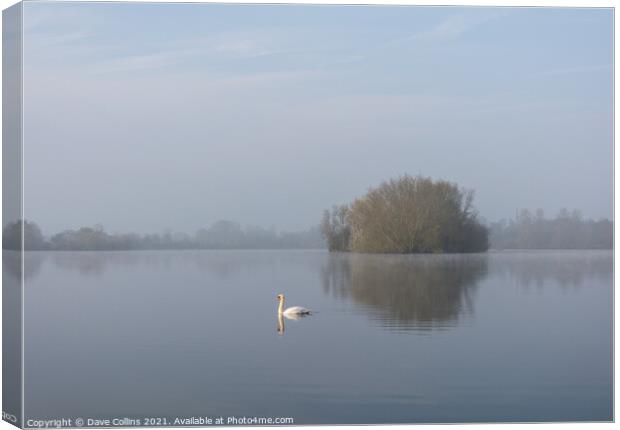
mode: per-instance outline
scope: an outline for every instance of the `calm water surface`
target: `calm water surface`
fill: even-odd
[[[82,252],[26,253],[25,378],[26,418],[87,417],[91,418],[226,416],[293,417],[296,423],[346,423],[612,420],[612,379],[613,257],[607,251],[509,252],[470,255],[408,256],[332,255],[322,251],[151,251],[147,252]],[[298,321],[277,321],[277,293],[285,293],[289,306],[302,305],[320,312]],[[12,266],[5,261],[5,275],[11,276]]]

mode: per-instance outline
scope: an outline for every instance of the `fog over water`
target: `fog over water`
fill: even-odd
[[[488,221],[511,217],[521,208],[541,208],[551,216],[563,207],[581,209],[586,218],[612,217],[612,9],[477,8],[205,5],[194,4],[42,3],[24,4],[24,71],[25,217],[38,223],[46,234],[99,223],[109,232],[160,232],[169,229],[191,233],[222,218],[280,230],[302,230],[318,223],[323,209],[337,203],[348,203],[385,179],[406,173],[450,180],[476,191],[475,205]]]

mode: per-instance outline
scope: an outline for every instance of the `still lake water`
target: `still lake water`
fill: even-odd
[[[93,418],[225,416],[293,417],[296,424],[343,423],[612,420],[613,257],[611,251],[569,251],[505,252],[471,255],[396,256],[330,254],[323,251],[150,251],[146,252],[29,252],[25,258],[25,418],[89,417]],[[320,312],[297,321],[284,320],[281,328],[276,314],[278,293],[285,293],[288,306],[301,305]]]

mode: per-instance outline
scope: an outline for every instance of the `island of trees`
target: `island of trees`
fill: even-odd
[[[479,221],[477,213],[473,205],[473,192],[461,189],[454,183],[422,177],[403,176],[384,182],[375,188],[371,188],[366,195],[356,199],[349,205],[336,206],[330,211],[325,210],[321,224],[321,229],[330,251],[347,251],[367,253],[428,253],[451,252],[482,252],[488,249],[488,229]]]

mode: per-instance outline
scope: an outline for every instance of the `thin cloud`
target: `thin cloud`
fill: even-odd
[[[483,24],[496,18],[495,14],[486,15],[480,14],[475,15],[459,15],[448,17],[433,28],[427,31],[414,36],[414,39],[435,40],[441,40],[457,38]]]
[[[201,60],[210,60],[220,62],[257,59],[262,57],[294,54],[299,51],[278,44],[275,38],[271,38],[267,35],[223,34],[206,37],[194,37],[161,46],[142,46],[139,51],[130,53],[124,52],[125,45],[117,44],[103,44],[91,43],[84,49],[83,39],[95,39],[91,35],[80,32],[65,33],[61,32],[34,32],[28,36],[29,52],[46,54],[49,48],[53,48],[54,57],[69,57],[81,62],[83,68],[89,69],[94,67],[98,73],[111,73],[147,69],[154,70],[169,66]],[[50,66],[49,63],[38,66]]]
[[[507,10],[504,9],[500,10],[490,10],[484,11],[477,10],[475,14],[463,14],[448,16],[430,29],[388,42],[388,44],[394,44],[412,41],[440,41],[456,39],[488,22],[495,20],[507,14]]]
[[[479,10],[474,14],[466,14],[454,15],[447,17],[430,29],[402,37],[400,37],[383,42],[370,47],[353,55],[349,55],[338,61],[334,64],[342,64],[353,63],[367,60],[375,54],[393,46],[406,45],[412,42],[437,42],[456,39],[469,32],[486,23],[497,19],[507,14],[509,10],[503,9],[502,10],[484,11]]]

